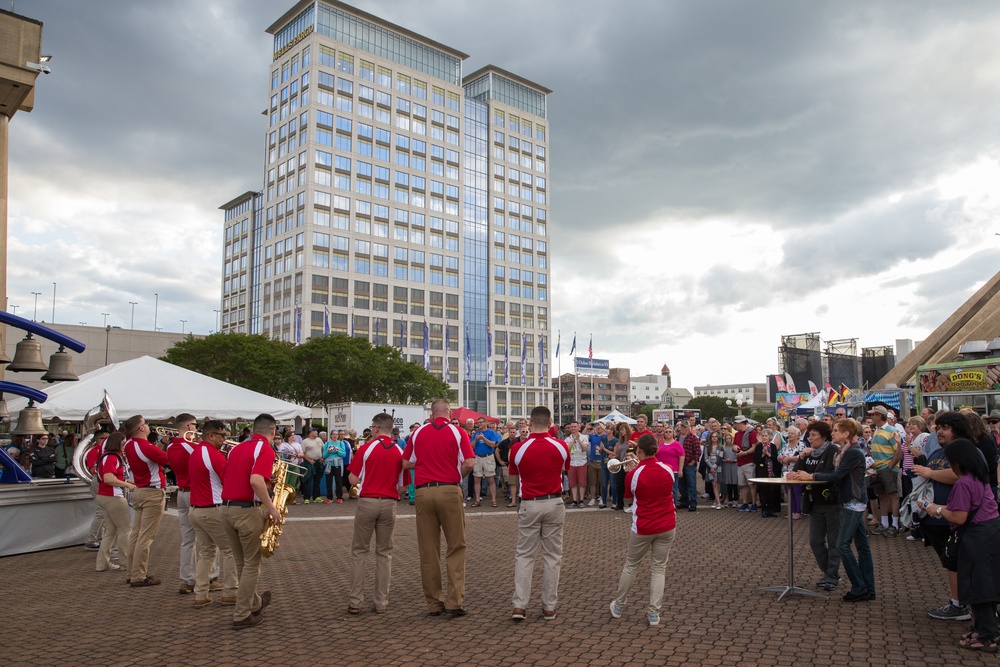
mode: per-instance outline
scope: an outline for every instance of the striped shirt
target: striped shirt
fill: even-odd
[[[876,469],[886,469],[898,450],[898,444],[896,439],[897,433],[893,428],[885,424],[877,429],[872,438],[870,445],[870,452]]]

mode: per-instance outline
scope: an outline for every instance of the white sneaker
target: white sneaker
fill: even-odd
[[[618,619],[622,616],[622,610],[617,604],[615,600],[612,600],[610,604],[610,611],[613,618]]]
[[[596,504],[594,499],[592,499],[588,504],[587,506],[590,507],[594,507],[595,505]]]

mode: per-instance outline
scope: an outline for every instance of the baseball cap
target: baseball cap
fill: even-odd
[[[888,411],[886,407],[879,405],[868,411],[868,414],[873,414],[877,413],[887,417],[888,415]]]

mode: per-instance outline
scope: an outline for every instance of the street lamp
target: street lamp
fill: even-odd
[[[55,317],[56,295],[56,291],[57,283],[53,281],[53,293],[52,308],[52,312],[51,323],[55,323]]]
[[[749,404],[749,401],[741,394],[737,394],[733,400],[727,399],[725,404],[729,407],[731,407],[735,404],[737,408],[737,416],[742,416],[742,407]]]
[[[216,325],[215,330],[219,332],[219,322],[220,310],[218,309],[214,309],[213,311],[216,315]]]
[[[102,313],[104,312],[100,313],[104,318],[104,321],[103,326],[107,327],[107,318],[109,314],[107,313]]]
[[[131,302],[127,302],[131,305],[131,320],[130,329],[134,329],[134,309],[138,302],[129,301]]]
[[[42,293],[34,291],[30,293],[34,295],[34,305],[33,316],[32,320],[37,322],[37,304],[38,296]]]
[[[12,304],[8,306],[12,309],[12,314],[16,315],[16,311],[19,306],[17,305],[12,305]]]
[[[182,335],[185,331],[185,325],[187,321],[188,320],[181,319],[180,321],[182,324]]]
[[[154,293],[155,302],[154,303],[154,333],[157,329],[158,305],[158,293]]]

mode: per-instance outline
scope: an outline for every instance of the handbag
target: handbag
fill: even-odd
[[[944,566],[951,571],[957,571],[958,565],[958,555],[960,547],[961,535],[968,526],[972,524],[972,521],[979,508],[978,505],[968,516],[966,521],[963,526],[951,532],[944,546],[941,559]],[[980,502],[980,507],[985,498],[985,484],[984,486],[984,492]]]

